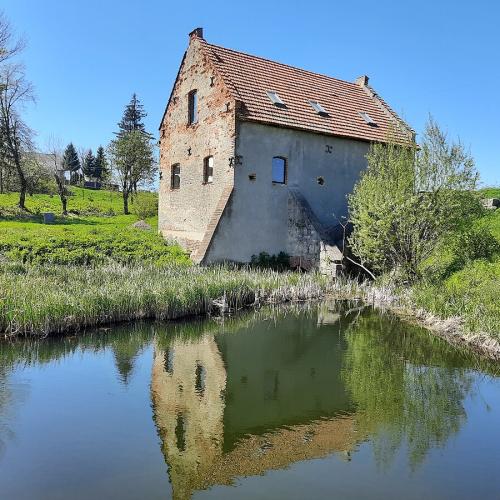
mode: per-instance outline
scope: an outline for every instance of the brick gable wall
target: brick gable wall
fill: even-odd
[[[206,233],[214,223],[214,214],[220,206],[221,198],[227,197],[227,192],[232,190],[234,182],[234,172],[229,160],[234,156],[235,144],[235,102],[222,79],[201,46],[200,40],[194,37],[191,41],[182,63],[160,130],[160,166],[162,177],[160,182],[159,211],[159,229],[165,237],[176,239],[194,252],[200,245]],[[188,93],[195,89],[198,94],[198,123],[188,126]],[[203,159],[208,156],[213,156],[214,162],[213,184],[203,184]],[[172,190],[170,185],[171,173],[171,165],[180,163],[181,173],[180,189]]]

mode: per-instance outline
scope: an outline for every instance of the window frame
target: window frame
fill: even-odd
[[[204,158],[203,163],[203,184],[212,184],[214,180],[214,159],[213,155],[209,155]],[[210,163],[210,159],[211,161],[211,166]],[[211,169],[211,174],[210,172]]]
[[[281,185],[286,185],[288,180],[288,160],[286,157],[279,155],[275,156],[273,156],[272,161],[271,170],[272,184]],[[278,159],[283,160],[283,181],[278,181],[274,180],[273,175],[273,164],[275,159]]]
[[[192,89],[188,94],[188,125],[195,125],[198,121],[198,93],[197,89]]]
[[[172,190],[176,190],[180,189],[181,179],[181,168],[180,163],[176,163],[172,165],[171,166],[171,172],[170,189]],[[178,172],[174,171],[178,168]],[[177,183],[176,181],[177,178]]]

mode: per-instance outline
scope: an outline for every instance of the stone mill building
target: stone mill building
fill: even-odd
[[[341,255],[337,246],[342,234],[339,222],[347,212],[347,197],[367,162],[366,157],[371,141],[385,141],[391,131],[410,136],[414,133],[369,85],[367,76],[362,76],[352,83],[210,44],[204,39],[202,28],[197,28],[189,36],[189,45],[184,55],[160,125],[160,160],[159,229],[165,238],[176,240],[190,251],[194,262],[209,263],[224,261],[249,262],[252,255],[285,253],[289,255],[292,267],[333,271]]]

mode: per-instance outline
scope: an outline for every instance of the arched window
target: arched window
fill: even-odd
[[[198,119],[198,103],[197,90],[192,90],[188,95],[188,124],[193,124],[197,123]]]
[[[213,166],[214,162],[212,156],[207,156],[209,157],[204,158],[203,171],[203,181],[205,184],[214,182],[213,181]]]
[[[276,184],[286,184],[287,180],[287,160],[283,157],[277,156],[272,158],[272,182]]]
[[[179,189],[180,187],[180,164],[173,164],[171,168],[171,189]]]

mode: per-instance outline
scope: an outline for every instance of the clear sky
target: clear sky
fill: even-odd
[[[420,134],[430,112],[452,138],[459,138],[471,150],[485,185],[500,185],[500,1],[433,0],[409,1],[360,0],[348,1],[309,0],[303,2],[254,0],[249,2],[208,0],[198,2],[161,0],[0,0],[0,6],[18,32],[26,36],[29,45],[22,56],[37,93],[37,105],[27,110],[27,121],[38,133],[38,144],[43,145],[47,136],[52,135],[78,146],[95,148],[108,142],[132,93],[136,92],[148,111],[147,126],[155,135],[192,28],[202,26],[209,42],[351,81],[361,74],[368,74],[373,86]]]

